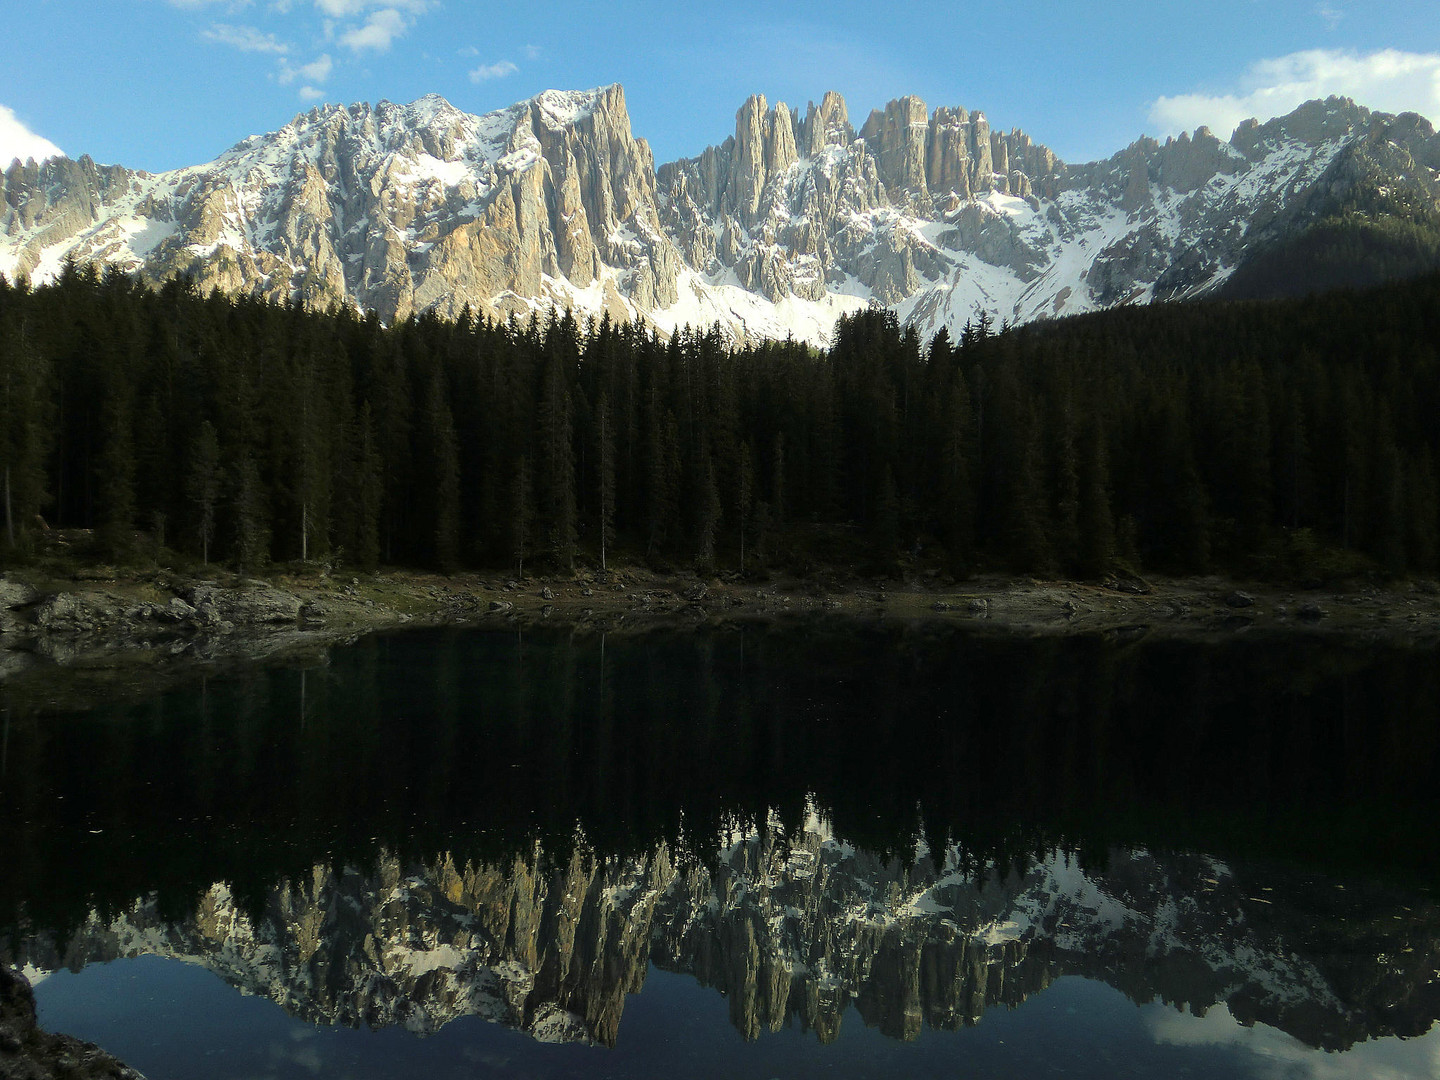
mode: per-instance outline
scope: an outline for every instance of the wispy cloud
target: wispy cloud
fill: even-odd
[[[1335,31],[1346,16],[1344,10],[1322,1],[1315,9],[1317,15],[1325,24],[1328,30]]]
[[[279,82],[286,85],[299,81],[309,84],[324,83],[329,77],[333,68],[333,58],[328,54],[324,54],[307,64],[292,66],[287,60],[281,59],[277,77]]]
[[[469,72],[469,77],[473,83],[501,78],[514,74],[519,70],[518,66],[509,60],[502,60],[495,63],[481,66]]]
[[[1285,114],[1307,100],[1335,95],[1347,96],[1364,105],[1387,112],[1415,111],[1433,119],[1440,118],[1440,53],[1414,53],[1391,49],[1365,54],[1341,50],[1312,50],[1254,63],[1231,91],[1212,94],[1197,93],[1160,97],[1150,105],[1149,118],[1166,135],[1205,125],[1223,135],[1231,132],[1240,121],[1252,117],[1266,119]]]
[[[253,0],[165,0],[170,6],[184,10],[195,10],[213,7],[222,7],[230,11],[239,11],[251,6]]]
[[[433,6],[432,0],[314,0],[316,8],[326,15],[336,19],[353,18],[377,9],[392,9],[414,15],[423,14]]]
[[[34,132],[18,119],[13,111],[8,107],[0,105],[0,169],[6,168],[16,157],[22,161],[33,158],[39,162],[51,157],[64,156],[64,152],[55,144]]]
[[[308,101],[317,101],[324,98],[325,92],[319,88],[307,85],[302,87],[299,92],[300,99]]]
[[[215,24],[202,32],[201,37],[207,41],[232,47],[245,52],[268,53],[283,55],[289,52],[289,46],[269,33],[263,33],[255,27],[223,24]]]
[[[540,47],[532,44],[527,44],[522,50],[527,60],[537,60],[541,55],[542,51]]]

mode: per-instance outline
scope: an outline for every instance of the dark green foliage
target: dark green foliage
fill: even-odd
[[[220,463],[220,445],[214,424],[207,420],[202,422],[190,446],[188,471],[186,477],[186,493],[192,508],[195,534],[201,545],[202,561],[208,564],[210,545],[215,537],[216,514],[224,475]]]
[[[47,493],[46,459],[53,441],[54,409],[48,355],[33,345],[28,312],[14,300],[25,299],[28,291],[12,290],[0,277],[0,498],[3,502],[3,546],[10,548],[20,547],[45,502]]]
[[[1262,247],[1257,255],[1239,267],[1222,288],[1225,296],[1240,299],[1295,296],[1342,288],[1364,287],[1434,271],[1440,264],[1440,220],[1433,210],[1424,215],[1370,215],[1353,211],[1327,218],[1292,239]]]
[[[1323,579],[1359,573],[1434,572],[1440,557],[1440,353],[1440,277],[1292,301],[1140,307],[995,332],[986,318],[925,345],[883,308],[844,317],[827,352],[791,340],[731,349],[717,332],[681,331],[665,342],[643,327],[554,316],[545,323],[416,317],[387,329],[376,318],[197,293],[181,280],[153,293],[122,275],[69,266],[55,284],[32,290],[0,284],[0,494],[6,498],[5,550],[24,549],[26,532],[45,524],[97,529],[116,555],[131,548],[136,530],[245,567],[301,557],[337,559],[368,569],[384,562],[565,571],[577,562],[603,565],[618,550],[665,564],[751,571],[841,563],[892,573],[937,568],[1099,576],[1121,567],[1188,573],[1218,570]]]
[[[427,517],[434,522],[434,546],[431,554],[434,565],[445,571],[453,571],[458,565],[460,545],[459,530],[459,471],[457,438],[442,373],[437,369],[431,379],[425,405],[425,468],[424,481],[430,504]]]

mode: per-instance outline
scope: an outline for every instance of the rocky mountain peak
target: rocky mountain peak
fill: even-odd
[[[805,116],[800,128],[801,134],[799,142],[805,156],[812,157],[819,155],[829,145],[846,146],[857,137],[849,122],[846,102],[838,92],[832,90],[825,92],[818,110],[813,101],[808,103]]]
[[[1144,137],[1105,161],[1070,166],[1019,129],[993,129],[984,112],[902,96],[871,112],[857,133],[844,98],[831,90],[801,111],[753,95],[737,110],[734,133],[698,156],[656,167],[649,145],[633,133],[622,86],[550,91],[485,115],[470,115],[436,94],[412,102],[317,106],[270,134],[246,138],[211,163],[153,176],[82,159],[12,165],[0,178],[0,274],[47,280],[71,257],[117,264],[155,281],[186,272],[202,287],[324,304],[342,300],[394,320],[428,309],[448,316],[466,306],[495,318],[561,307],[647,320],[662,332],[719,321],[734,338],[795,335],[820,342],[842,312],[879,301],[923,333],[960,328],[980,312],[1011,322],[1212,291],[1253,254],[1345,205],[1398,214],[1440,205],[1440,137],[1419,116],[1385,117],[1342,97],[1310,102],[1283,118],[1241,124],[1227,141],[1204,129],[1162,142]]]

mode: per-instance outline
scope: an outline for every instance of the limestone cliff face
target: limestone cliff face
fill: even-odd
[[[389,322],[426,310],[453,316],[465,306],[496,317],[560,307],[648,321],[661,332],[717,322],[734,338],[796,335],[821,342],[838,314],[878,301],[923,333],[960,327],[983,311],[1000,323],[1213,292],[1247,261],[1340,209],[1401,218],[1440,212],[1440,136],[1420,117],[1379,115],[1343,99],[1311,102],[1280,119],[1242,124],[1227,142],[1205,129],[1161,143],[1144,137],[1106,161],[1070,166],[1019,130],[993,130],[984,113],[902,97],[871,113],[857,132],[844,99],[832,92],[801,110],[753,96],[737,111],[734,133],[696,157],[656,167],[648,145],[632,132],[622,88],[612,86],[586,92],[549,92],[485,116],[467,115],[434,95],[412,103],[317,107],[274,133],[248,138],[212,163],[154,176],[80,159],[13,165],[0,178],[0,273],[42,281],[59,274],[66,258],[112,263],[156,281],[187,272],[203,288],[373,309]]]
[[[43,277],[61,255],[115,262],[155,280],[189,272],[200,287],[312,302],[351,301],[392,321],[426,309],[453,316],[466,304],[492,315],[527,310],[561,282],[583,289],[603,281],[600,298],[626,313],[622,296],[635,307],[654,308],[673,302],[680,256],[660,231],[655,209],[654,164],[647,144],[632,136],[622,88],[613,86],[586,93],[547,93],[487,117],[470,116],[434,96],[410,104],[316,108],[272,135],[247,139],[210,165],[154,177],[64,160],[10,169],[0,190],[9,208],[1,222],[14,241],[8,271]]]
[[[606,859],[579,851],[556,862],[539,850],[500,864],[458,866],[448,855],[427,866],[404,867],[384,856],[373,875],[318,866],[301,880],[282,882],[272,891],[257,922],[242,914],[224,884],[210,888],[187,919],[168,924],[146,900],[114,919],[93,916],[61,950],[44,938],[18,942],[6,961],[39,971],[155,952],[204,965],[238,987],[269,997],[308,1022],[432,1031],[460,1015],[479,1015],[549,1040],[617,1042],[626,995],[641,990],[649,964],[689,974],[726,994],[732,1023],[749,1039],[796,1019],[824,1041],[834,1039],[851,1004],[868,1024],[897,1039],[981,1023],[988,1007],[1018,1004],[1067,973],[1103,980],[1140,1002],[1161,999],[1199,1014],[1223,1002],[1236,1019],[1278,1027],[1312,1046],[1335,1050],[1378,1035],[1420,1035],[1430,1028],[1440,996],[1431,976],[1440,962],[1440,919],[1432,905],[1369,887],[1355,892],[1323,888],[1272,870],[1262,879],[1203,856],[1158,857],[1139,851],[1112,851],[1105,871],[1085,871],[1061,853],[1004,874],[961,872],[964,850],[954,847],[933,860],[922,846],[908,863],[855,850],[815,820],[792,833],[775,823],[728,840],[715,859],[677,858],[663,843],[647,855]]]

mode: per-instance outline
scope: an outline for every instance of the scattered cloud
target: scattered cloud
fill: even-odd
[[[1440,1062],[1440,1026],[1417,1038],[1381,1037],[1359,1043],[1343,1053],[1319,1053],[1287,1033],[1261,1023],[1243,1024],[1235,1018],[1224,1001],[1209,1009],[1203,1017],[1158,1004],[1142,1008],[1142,1020],[1155,1042],[1160,1045],[1219,1049],[1235,1057],[1236,1069],[1263,1080],[1337,1080],[1363,1075],[1376,1080],[1408,1080],[1436,1075]]]
[[[481,66],[469,72],[469,77],[472,82],[478,83],[483,81],[501,78],[514,74],[519,70],[518,66],[509,60],[502,60],[495,63]]]
[[[229,46],[245,52],[270,53],[280,55],[288,54],[289,46],[276,38],[273,34],[263,33],[254,27],[223,24],[215,24],[200,34],[203,39],[210,42]]]
[[[302,100],[311,101],[317,101],[324,98],[325,92],[321,89],[307,85],[300,88],[299,95]]]
[[[403,35],[409,27],[409,21],[398,7],[386,7],[371,13],[363,24],[343,32],[339,38],[340,43],[357,53],[369,50],[380,52],[388,51],[396,38]],[[322,2],[348,2],[348,0],[322,0]]]
[[[250,6],[253,0],[167,0],[170,6],[186,10],[195,10],[222,6],[231,11],[238,11]]]
[[[33,157],[37,162],[52,157],[64,156],[64,152],[53,143],[32,131],[18,119],[10,108],[0,104],[0,169],[7,167],[14,159],[27,160]]]
[[[542,50],[538,46],[528,44],[522,49],[527,60],[537,60],[541,55]]]
[[[414,15],[424,14],[432,5],[431,0],[314,0],[316,6],[322,13],[336,19],[353,18],[377,9],[392,9]]]
[[[1322,0],[1315,9],[1317,15],[1325,24],[1328,30],[1332,31],[1336,30],[1344,19],[1346,14],[1342,9],[1336,7],[1329,3]]]
[[[309,84],[324,83],[329,77],[333,68],[333,58],[328,54],[322,54],[319,58],[307,64],[294,66],[284,59],[280,60],[280,68],[277,78],[280,83],[287,85],[298,81]]]
[[[463,58],[471,59],[476,58],[480,55],[480,50],[474,46],[466,46],[457,50],[457,54]]]
[[[1440,53],[1414,53],[1391,49],[1361,55],[1347,50],[1311,50],[1256,62],[1231,91],[1217,94],[1189,94],[1159,97],[1150,105],[1149,118],[1166,135],[1206,125],[1222,136],[1232,132],[1239,122],[1252,116],[1263,120],[1285,114],[1307,100],[1335,95],[1350,97],[1362,105],[1388,112],[1416,111],[1434,120],[1440,117]]]

